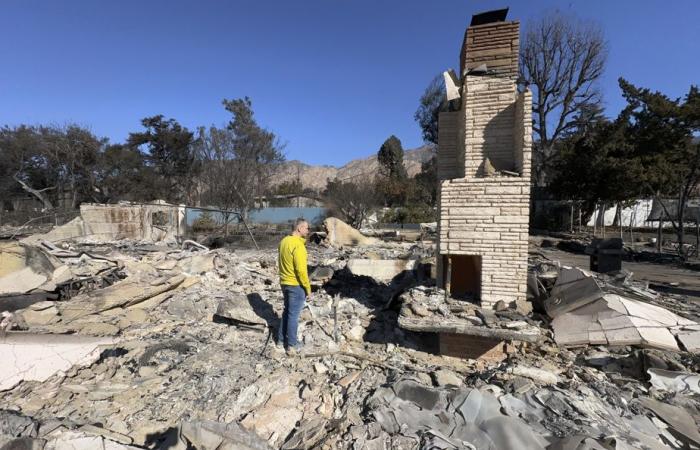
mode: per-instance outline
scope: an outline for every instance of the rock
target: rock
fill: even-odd
[[[271,447],[258,436],[242,427],[237,423],[230,423],[226,424],[212,421],[194,421],[190,422],[183,422],[177,435],[179,440],[179,445],[175,448],[218,449],[259,450],[271,450]]]
[[[480,326],[484,325],[484,324],[483,320],[476,316],[470,315],[465,315],[467,314],[458,316],[467,320],[472,324],[475,325]]]
[[[518,394],[523,394],[535,388],[534,383],[530,380],[526,378],[517,376],[512,381],[510,384],[513,393]]]
[[[359,231],[337,218],[330,217],[324,220],[323,225],[327,233],[326,240],[329,244],[337,246],[362,246],[374,244],[378,240],[371,238],[369,238],[361,234]]]
[[[148,321],[149,316],[147,312],[142,309],[131,309],[126,312],[125,317],[128,320],[133,323],[142,323]]]
[[[82,385],[65,384],[61,386],[61,389],[65,390],[72,393],[78,394],[85,393],[89,392],[89,390],[86,386]]]
[[[445,369],[441,369],[434,372],[433,373],[434,378],[437,385],[441,387],[448,386],[453,386],[460,387],[463,383],[462,379],[456,374],[452,371]]]
[[[0,443],[3,436],[22,437],[36,437],[39,429],[39,424],[33,419],[17,412],[6,410],[0,410]]]
[[[432,315],[430,311],[424,306],[416,303],[411,303],[409,306],[410,310],[416,315],[420,317],[427,317]]]
[[[688,352],[695,353],[700,353],[700,331],[696,331],[694,332],[677,334],[677,338],[682,344]]]
[[[211,318],[217,308],[217,303],[215,299],[207,297],[197,297],[194,295],[187,295],[189,296],[179,295],[170,300],[167,307],[167,312],[172,315],[187,320],[201,320],[207,318]]]
[[[355,325],[349,330],[345,334],[345,335],[348,340],[357,341],[361,341],[363,338],[365,331],[363,327],[359,325]]]
[[[413,271],[416,265],[416,260],[388,259],[350,259],[346,266],[352,275],[357,276],[366,276],[372,278],[377,282],[386,283],[390,282],[396,277],[407,271]]]
[[[528,378],[542,384],[549,385],[553,385],[559,383],[559,377],[555,374],[549,371],[537,368],[524,366],[514,366],[508,368],[507,372],[515,375]]]
[[[263,326],[267,326],[267,321],[256,313],[251,303],[255,300],[245,295],[241,294],[220,301],[216,310],[215,315],[221,317],[245,324]],[[261,308],[267,304],[257,295],[255,301],[261,304]],[[267,305],[270,310],[272,309]]]
[[[151,366],[140,366],[138,372],[140,377],[147,378],[151,377],[155,375],[157,371],[155,367]]]
[[[58,316],[59,312],[53,302],[47,302],[41,302],[30,307],[22,311],[21,315],[28,326],[46,325],[55,322],[59,320]],[[36,308],[38,304],[43,304],[44,307],[40,309]]]
[[[500,300],[494,304],[494,310],[500,312],[500,311],[504,311],[508,309],[508,306],[506,302],[502,300]]]
[[[510,322],[505,322],[504,324],[505,328],[518,330],[526,328],[529,326],[527,322],[523,321],[512,321]]]
[[[133,443],[133,439],[130,437],[117,432],[92,425],[88,424],[80,427],[80,431],[89,434],[98,435],[110,440],[123,444],[128,445]]]
[[[483,164],[483,169],[485,176],[490,177],[495,176],[498,172],[488,157],[484,159]]]
[[[327,393],[323,393],[322,398],[321,405],[317,409],[317,413],[326,418],[332,418],[335,407],[332,397]]]
[[[338,385],[345,389],[347,389],[350,385],[356,381],[359,376],[361,372],[359,371],[354,371],[337,381]]]
[[[26,437],[19,438],[13,439],[5,443],[0,439],[0,444],[4,443],[2,447],[1,446],[2,450],[44,450],[46,442],[44,439],[38,439]]]
[[[255,432],[256,434],[265,439],[272,445],[277,448],[289,435],[291,431],[295,429],[297,423],[302,417],[302,412],[294,408],[282,408],[275,406],[266,406],[246,416],[240,423],[246,428]]]
[[[317,285],[321,285],[328,281],[332,278],[334,274],[334,270],[330,267],[319,266],[314,269],[308,276],[311,283]]]
[[[591,351],[585,358],[586,363],[591,366],[601,368],[599,367],[604,367],[612,362],[612,359],[610,354],[604,351]]]
[[[294,435],[280,448],[283,450],[313,449],[325,435],[325,427],[328,422],[326,419],[318,418],[314,418],[310,419],[304,419],[295,430]]]
[[[476,314],[483,322],[487,326],[493,326],[497,322],[497,318],[495,312],[496,311],[484,309],[476,309]]]
[[[314,364],[314,369],[317,373],[322,374],[324,374],[328,372],[328,369],[323,363],[317,362],[315,363]]]
[[[80,329],[81,334],[89,335],[94,336],[113,336],[119,333],[120,329],[116,326],[108,323],[88,323]]]
[[[195,275],[213,271],[215,269],[217,256],[216,253],[210,253],[206,254],[199,254],[180,260],[177,265],[184,273]]]

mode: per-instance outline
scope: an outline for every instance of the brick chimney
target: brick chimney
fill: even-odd
[[[460,56],[460,68],[462,77],[468,71],[485,63],[490,74],[498,76],[517,78],[518,74],[519,32],[519,21],[499,21],[483,24],[470,26],[466,30]]]

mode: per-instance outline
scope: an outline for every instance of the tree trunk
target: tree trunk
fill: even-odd
[[[77,192],[74,188],[72,197],[71,208],[73,210],[77,209],[78,197]]]
[[[582,224],[582,210],[581,205],[579,202],[578,209],[578,230],[580,234],[582,230],[583,229]]]
[[[594,225],[593,236],[596,237],[597,230],[598,214],[598,204],[596,203],[594,208],[593,219]]]
[[[573,200],[570,206],[570,232],[573,233],[574,231],[574,203]]]
[[[623,240],[623,233],[622,212],[622,208],[621,203],[617,203],[617,211],[618,225],[619,229],[620,239]]]
[[[52,187],[39,190],[33,189],[16,175],[12,176],[22,187],[25,191],[31,194],[41,201],[45,210],[50,210],[54,208],[52,203],[48,197],[44,192],[48,190],[54,189],[56,187]]]
[[[678,255],[684,258],[685,256],[683,248],[684,244],[684,219],[685,221],[684,214],[684,209],[682,205],[683,204],[679,204],[678,217],[678,226],[677,230],[678,246]]]
[[[688,255],[685,255],[683,247],[684,246],[685,216],[685,212],[687,200],[686,189],[681,189],[679,196],[677,215],[678,213],[678,225],[677,229],[678,243],[678,255],[684,258]]]
[[[603,203],[602,208],[602,238],[605,239],[606,237],[606,222],[605,215],[607,207],[607,203]]]
[[[632,208],[630,216],[629,227],[630,243],[634,242],[633,237],[633,226],[636,219],[637,203],[635,199],[635,203]]]

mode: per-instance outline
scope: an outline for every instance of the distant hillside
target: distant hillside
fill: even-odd
[[[378,163],[375,155],[362,159],[352,160],[340,168],[331,166],[317,166],[309,165],[297,160],[288,161],[283,164],[273,179],[273,186],[286,182],[291,182],[299,178],[304,188],[310,188],[321,191],[325,188],[327,179],[356,180],[362,177],[373,177],[378,171]],[[410,177],[420,172],[422,162],[429,160],[434,155],[435,149],[429,146],[424,146],[404,152],[404,165]]]

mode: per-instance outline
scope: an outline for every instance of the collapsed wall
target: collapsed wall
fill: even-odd
[[[127,203],[113,204],[80,204],[80,216],[62,226],[57,227],[45,234],[31,236],[23,241],[30,243],[45,240],[51,242],[58,242],[80,238],[99,240],[104,241],[126,239],[156,242],[179,237],[185,232],[185,207],[181,206],[168,204],[164,203],[136,204]]]
[[[487,307],[493,307],[499,300],[524,309],[526,302],[526,290],[532,133],[531,118],[531,92],[526,89],[519,91],[517,86],[518,68],[519,21],[498,21],[471,25],[466,32],[460,57],[461,93],[456,105],[452,101],[452,110],[439,115],[438,161],[439,194],[438,283],[454,297],[468,299]]]

